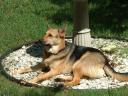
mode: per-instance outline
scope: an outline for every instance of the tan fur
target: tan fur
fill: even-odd
[[[65,49],[65,51],[60,53],[59,52],[63,49],[65,48],[65,31],[64,29],[58,30],[60,29],[56,29],[50,28],[46,33],[43,39],[47,45],[48,44],[52,45],[52,46],[47,53],[44,49],[44,61],[42,61],[42,63],[33,67],[28,67],[24,69],[19,69],[18,71],[19,73],[23,73],[31,71],[40,69],[41,68],[49,67],[50,69],[48,72],[39,74],[38,76],[33,78],[32,80],[28,81],[28,82],[32,83],[36,83],[40,81],[42,81],[46,79],[50,78],[59,74],[66,73],[73,73],[73,76],[70,78],[65,79],[63,78],[64,81],[69,81],[64,83],[65,86],[72,86],[76,85],[80,83],[80,79],[84,77],[95,78],[100,78],[106,76],[106,74],[110,76],[115,79],[117,79],[123,81],[128,81],[128,76],[125,75],[120,73],[115,72],[108,64],[108,62],[105,56],[99,52],[96,52],[88,51],[82,55],[82,57],[74,63],[72,62],[74,61],[70,60],[70,55],[71,57],[73,50],[74,52],[74,47],[69,49]],[[52,55],[49,54],[51,53]],[[48,49],[47,47],[46,49]]]

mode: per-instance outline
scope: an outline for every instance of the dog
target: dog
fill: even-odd
[[[31,67],[22,68],[17,70],[17,72],[22,74],[27,72],[34,71],[35,71],[42,68],[43,69],[48,69],[47,72],[43,73],[41,73],[36,77],[35,77],[27,82],[32,83],[37,83],[44,80],[48,79],[59,74],[70,73],[71,75],[71,77],[65,78],[60,78],[63,82],[64,80],[64,86],[74,86],[80,84],[80,79],[83,78],[93,78],[91,79],[100,78],[105,76],[109,76],[115,79],[122,81],[128,81],[128,75],[124,73],[119,73],[117,72],[110,66],[109,61],[105,55],[99,50],[91,47],[78,46],[69,42],[65,41],[65,36],[66,30],[65,28],[61,29],[53,28],[48,28],[48,29],[44,37],[43,38],[44,49],[43,50],[43,61],[39,64],[35,66]]]

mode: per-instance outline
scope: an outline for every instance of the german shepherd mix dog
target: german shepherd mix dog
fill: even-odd
[[[110,76],[114,79],[116,79],[122,81],[128,81],[128,75],[124,73],[119,73],[113,70],[111,66],[109,65],[109,61],[102,52],[97,49],[89,47],[79,46],[69,43],[65,41],[65,29],[59,29],[49,28],[43,38],[44,45],[43,56],[43,62],[33,67],[20,68],[16,71],[19,73],[23,73],[37,70],[43,68],[43,69],[48,68],[49,68],[48,72],[42,73],[41,73],[36,77],[35,77],[31,80],[27,82],[32,83],[36,83],[50,78],[59,74],[67,73],[71,73],[72,75],[72,76],[68,78],[64,78],[58,79],[66,82],[62,83],[65,85],[63,86],[72,86],[77,85],[80,83],[80,79],[83,78],[100,78],[106,76]]]

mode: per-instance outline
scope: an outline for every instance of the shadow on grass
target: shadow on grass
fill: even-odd
[[[122,34],[120,33],[128,29],[128,17],[127,19],[128,15],[128,1],[126,0],[121,1],[123,0],[90,0],[90,2],[92,9],[90,11],[90,19],[92,30],[93,28],[96,29],[102,29],[106,30],[108,29],[112,32],[118,32],[115,34]]]
[[[42,8],[46,6],[45,5],[40,9],[42,10],[37,10],[33,11],[33,15],[34,14],[38,16],[42,16],[47,17],[45,18],[49,21],[47,22],[51,22],[57,25],[60,25],[64,23],[65,22],[70,22],[71,24],[72,20],[72,10],[71,12],[72,8],[71,9],[72,5],[72,0],[63,0],[65,1],[61,0],[49,0],[45,1],[50,3],[49,4],[48,6],[50,7]],[[41,3],[43,4],[45,2],[40,0],[36,2]]]
[[[97,30],[97,29],[102,32],[105,31],[109,30],[114,34],[121,35],[124,31],[128,30],[128,10],[128,1],[126,0],[95,0],[91,0],[89,1],[90,7],[90,27],[92,30],[96,30],[95,33]],[[49,19],[51,19],[51,21],[59,25],[60,24],[64,23],[66,21],[72,23],[73,21],[73,0],[64,1],[56,0],[50,0],[49,2],[52,4],[54,4],[60,7],[58,10],[55,10],[56,12],[50,16],[49,15]],[[92,5],[93,8],[91,8]],[[103,32],[102,34],[104,34]]]
[[[90,26],[93,30],[97,29],[103,32],[102,30],[108,30],[108,28],[111,32],[115,32],[116,34],[120,34],[128,29],[128,10],[128,0],[96,0],[89,0],[90,8]],[[52,22],[58,25],[59,25],[65,22],[65,21],[68,22],[72,23],[73,21],[73,0],[65,0],[67,1],[59,0],[48,0],[49,4],[56,6],[57,4],[58,8],[55,8],[54,12],[51,12],[54,10],[48,11],[52,13],[47,17],[52,21]]]
[[[65,22],[71,22],[69,23],[73,22],[73,14],[72,10],[73,4],[73,0],[63,0],[65,1],[61,0],[50,0],[48,1],[52,4],[54,4],[60,7],[59,8],[58,11],[57,9],[55,13],[50,16],[51,21],[58,25],[63,24]]]

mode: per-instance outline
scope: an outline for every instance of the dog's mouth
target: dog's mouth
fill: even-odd
[[[44,44],[45,47],[49,49],[53,46],[50,44]]]
[[[45,46],[44,46],[46,51],[50,53],[55,54],[58,52],[58,46],[57,45],[45,44]]]
[[[43,44],[47,47],[57,46],[59,44],[55,43],[51,44],[49,43],[45,43]]]
[[[49,52],[49,50],[53,47],[49,44],[44,44],[44,47],[47,52]]]

